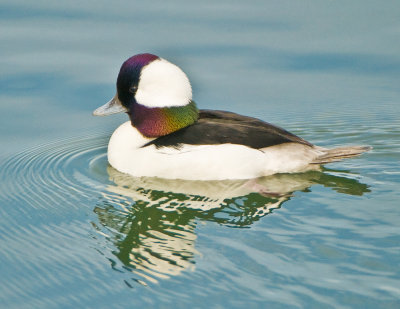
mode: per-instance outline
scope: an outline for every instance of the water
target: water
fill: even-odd
[[[128,307],[181,308],[288,308],[398,308],[400,296],[400,229],[399,192],[400,172],[400,40],[400,7],[398,2],[368,3],[362,1],[253,3],[231,2],[130,2],[62,3],[1,1],[0,6],[0,91],[0,308],[124,308]],[[121,115],[105,118],[91,118],[91,111],[114,96],[116,75],[123,60],[138,52],[152,52],[173,61],[184,69],[192,81],[194,98],[200,107],[235,111],[276,123],[312,142],[324,146],[361,144],[374,146],[373,150],[359,158],[328,165],[321,171],[290,175],[278,175],[257,180],[278,195],[265,196],[252,192],[243,181],[192,182],[129,178],[108,166],[105,153],[109,135],[127,116]]]

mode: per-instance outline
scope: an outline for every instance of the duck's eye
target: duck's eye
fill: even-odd
[[[136,93],[137,89],[137,87],[135,84],[134,86],[132,86],[129,88],[129,92],[133,94]]]

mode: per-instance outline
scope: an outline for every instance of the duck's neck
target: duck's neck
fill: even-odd
[[[195,123],[198,118],[198,111],[195,102],[191,101],[190,103],[184,106],[168,107],[157,107],[153,108],[144,106],[137,103],[134,103],[130,110],[129,115],[133,126],[138,129],[138,131],[146,137],[160,137],[171,133]]]

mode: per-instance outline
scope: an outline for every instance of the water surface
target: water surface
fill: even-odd
[[[400,5],[395,1],[387,1],[384,6],[363,1],[322,3],[317,1],[268,3],[260,1],[249,4],[238,2],[130,2],[62,3],[1,1],[0,6],[1,73],[0,78],[0,225],[0,308],[124,308],[128,307],[181,308],[288,308],[398,308],[400,296],[399,248],[400,240],[399,184],[400,180],[400,40]],[[262,178],[256,181],[277,195],[264,195],[253,192],[244,181],[202,182],[169,181],[155,178],[130,178],[107,165],[106,150],[109,135],[127,116],[121,115],[105,118],[91,118],[91,111],[114,96],[116,75],[123,60],[138,52],[152,52],[170,60],[182,67],[192,81],[194,98],[200,107],[234,111],[275,123],[318,145],[331,146],[358,144],[374,146],[373,150],[359,158],[328,165],[321,171]]]

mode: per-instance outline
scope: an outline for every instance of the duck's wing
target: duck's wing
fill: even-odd
[[[259,149],[290,142],[312,146],[312,144],[297,136],[279,127],[255,118],[240,115],[232,112],[208,110],[200,110],[199,120],[196,123],[167,135],[157,138],[144,146],[155,145],[157,148],[162,147],[173,147],[178,148],[185,144],[194,145],[204,145],[235,144],[244,145],[255,149]]]

